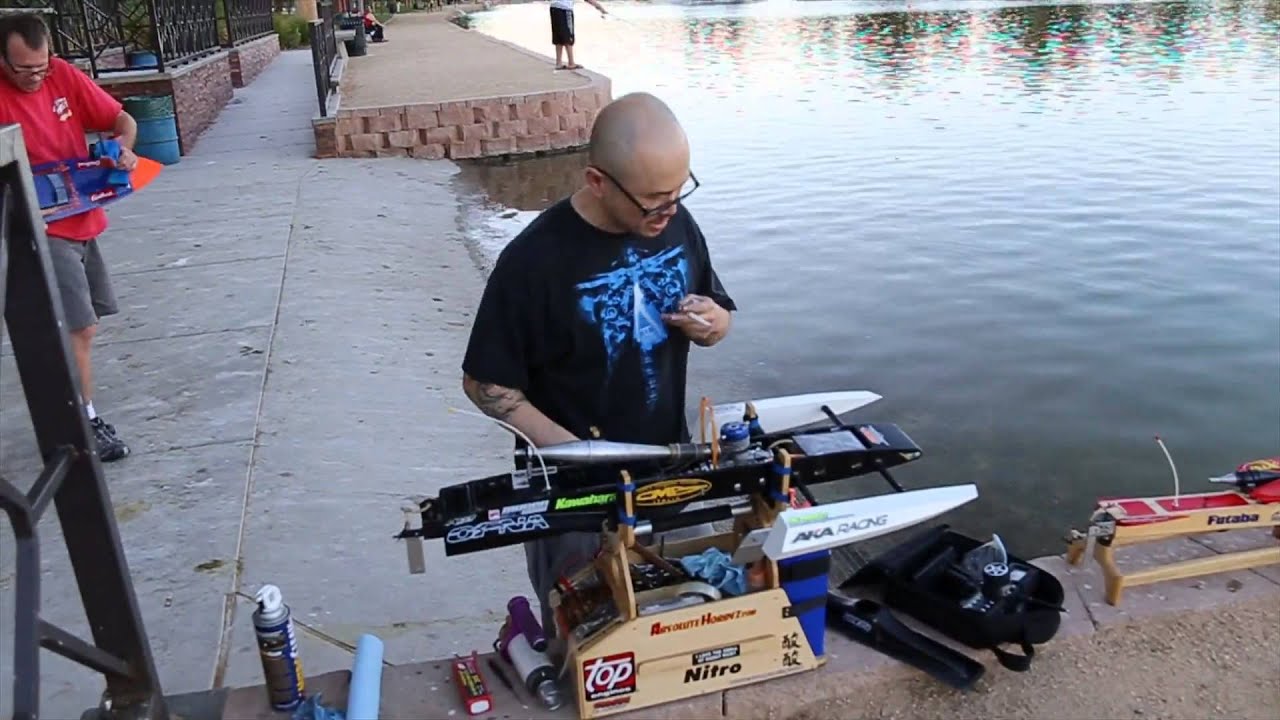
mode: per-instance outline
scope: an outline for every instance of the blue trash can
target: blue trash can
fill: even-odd
[[[128,68],[139,69],[154,68],[158,67],[158,59],[155,53],[147,51],[136,51],[128,53],[126,60]]]

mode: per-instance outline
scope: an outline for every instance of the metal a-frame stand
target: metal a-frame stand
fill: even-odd
[[[14,663],[14,720],[39,719],[39,652],[42,647],[103,675],[106,682],[102,708],[106,717],[164,719],[169,717],[137,602],[100,461],[94,452],[92,434],[80,401],[80,389],[53,274],[47,243],[20,126],[0,125],[0,311],[0,331],[7,329],[44,467],[26,494],[0,477],[0,506],[8,515],[16,540]],[[36,525],[51,502],[55,507],[94,642],[89,643],[39,617],[41,570]]]

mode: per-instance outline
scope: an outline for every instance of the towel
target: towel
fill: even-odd
[[[746,578],[744,569],[732,563],[730,555],[717,548],[709,548],[700,554],[682,557],[679,562],[686,572],[711,585],[728,595],[743,595],[746,591]]]
[[[344,715],[341,710],[327,706],[322,704],[321,699],[322,692],[306,698],[292,713],[291,720],[344,720]]]

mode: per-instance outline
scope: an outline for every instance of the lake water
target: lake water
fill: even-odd
[[[1060,551],[1063,531],[1084,523],[1096,495],[1172,493],[1172,473],[1153,436],[1162,435],[1177,463],[1184,492],[1212,489],[1204,479],[1280,449],[1280,2],[1069,4],[766,2],[691,6],[608,2],[616,17],[604,21],[585,3],[577,11],[578,61],[613,78],[614,95],[647,89],[668,101],[689,131],[700,188],[687,202],[706,232],[719,272],[741,307],[732,338],[712,351],[695,351],[690,393],[724,400],[841,388],[872,389],[886,398],[856,416],[898,423],[923,446],[925,457],[898,474],[907,486],[977,482],[983,499],[955,516],[956,525],[981,535],[997,530],[1023,555]],[[465,183],[477,193],[465,227],[489,258],[538,210],[575,188],[584,159],[570,156],[467,171]],[[479,30],[550,55],[546,5],[511,5],[476,15]],[[885,486],[875,478],[847,483],[840,492],[880,492]]]

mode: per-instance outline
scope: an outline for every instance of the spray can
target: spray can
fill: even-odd
[[[265,677],[265,682],[272,707],[277,710],[288,711],[297,707],[304,700],[305,682],[289,607],[284,603],[280,589],[274,585],[263,585],[254,596],[258,606],[253,615],[253,622]]]
[[[539,699],[548,710],[556,710],[564,703],[555,681],[555,668],[545,653],[534,650],[523,632],[509,615],[502,628],[498,641],[499,654],[515,668],[522,682],[530,693]],[[534,621],[541,633],[541,627]]]
[[[543,630],[533,614],[528,599],[524,596],[516,596],[509,599],[508,606],[509,616],[516,629],[524,635],[530,646],[535,651],[542,652],[547,649],[548,642]]]

